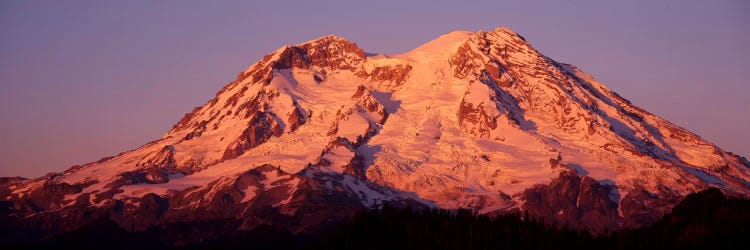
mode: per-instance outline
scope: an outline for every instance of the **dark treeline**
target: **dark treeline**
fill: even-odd
[[[654,225],[640,229],[611,232],[595,236],[584,231],[564,229],[546,224],[541,220],[524,214],[508,214],[492,217],[474,214],[468,211],[454,211],[438,210],[416,211],[386,207],[380,210],[366,211],[332,229],[320,230],[314,235],[295,235],[275,227],[263,226],[251,231],[238,231],[226,230],[239,222],[235,220],[172,224],[142,232],[129,233],[110,221],[104,221],[43,241],[2,243],[4,249],[24,248],[54,249],[162,249],[166,248],[183,249],[743,249],[750,245],[750,200],[744,199],[726,198],[717,188],[698,193],[689,195],[672,212]],[[191,242],[186,245],[173,245],[180,242]]]
[[[492,218],[463,211],[453,213],[443,210],[435,210],[423,212],[394,209],[373,210],[355,217],[352,221],[343,224],[321,244],[326,249],[390,249],[394,246],[410,249],[744,249],[750,246],[750,200],[727,198],[717,189],[711,189],[687,196],[671,213],[653,225],[644,228],[614,232],[608,232],[603,235],[593,236],[585,231],[563,229],[546,224],[541,220],[515,214],[508,214]]]
[[[381,210],[373,210],[356,217],[351,221],[343,224],[331,235],[322,242],[322,247],[326,249],[388,249],[392,246],[398,246],[407,249],[553,249],[562,246],[579,249],[586,247],[605,246],[607,242],[593,237],[585,231],[568,230],[560,229],[546,225],[542,221],[529,218],[527,214],[523,220],[519,214],[507,214],[495,217],[474,214],[466,210],[453,211],[435,210],[416,212],[408,210],[385,208]]]

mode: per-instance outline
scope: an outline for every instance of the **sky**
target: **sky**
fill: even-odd
[[[576,65],[637,105],[694,132],[728,151],[750,157],[750,12],[750,1],[739,0],[693,1],[316,1],[24,1],[0,1],[0,176],[36,177],[132,149],[159,138],[191,108],[203,105],[239,73],[268,53],[286,44],[295,44],[330,34],[343,36],[371,53],[403,53],[452,30],[489,30],[505,25],[525,37],[536,49],[555,60]]]

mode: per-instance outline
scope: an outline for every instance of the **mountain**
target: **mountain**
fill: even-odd
[[[750,161],[725,151],[698,136],[630,103],[575,66],[554,61],[535,50],[523,37],[504,27],[489,31],[452,31],[411,51],[397,55],[369,54],[345,38],[327,36],[296,45],[283,47],[263,57],[217,93],[213,100],[185,115],[165,136],[133,150],[34,179],[8,177],[0,179],[0,215],[7,226],[17,227],[19,234],[46,235],[69,231],[101,219],[112,220],[127,231],[140,231],[169,223],[239,219],[231,230],[248,230],[267,225],[280,226],[293,233],[309,232],[345,219],[362,210],[382,207],[464,209],[491,215],[522,211],[551,223],[595,232],[639,227],[656,222],[689,193],[716,187],[728,195],[744,197],[750,194]]]

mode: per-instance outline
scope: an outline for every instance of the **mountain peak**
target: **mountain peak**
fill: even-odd
[[[467,208],[482,213],[499,213],[521,209],[552,222],[593,229],[646,225],[662,215],[688,193],[715,186],[729,193],[750,194],[750,171],[746,167],[747,161],[722,150],[699,137],[629,103],[601,83],[578,69],[543,56],[514,31],[502,26],[491,31],[452,31],[401,55],[369,57],[353,41],[331,35],[284,47],[265,56],[216,94],[215,98],[187,115],[165,137],[119,155],[32,180],[0,179],[0,199],[18,209],[4,210],[34,225],[62,224],[53,228],[75,227],[81,211],[96,211],[130,228],[133,216],[153,215],[152,220],[138,220],[142,227],[155,226],[165,222],[243,218],[248,229],[262,223],[288,223],[287,227],[305,227],[362,208],[375,208],[390,204],[418,207]],[[318,215],[298,214],[313,211]]]
[[[355,44],[348,39],[334,34],[328,34],[330,35],[326,35],[295,45],[298,46],[306,44],[311,44],[326,43],[335,42],[353,44]]]
[[[294,67],[301,68],[308,68],[314,66],[331,69],[344,69],[353,70],[365,59],[365,52],[354,43],[344,38],[333,35],[328,35],[315,39],[311,40],[295,45],[288,45],[278,49],[269,60],[275,62],[271,65],[275,69],[285,69]]]
[[[501,26],[496,28],[492,31],[490,32],[497,34],[506,34],[514,36],[519,36],[519,37],[521,36],[508,27],[504,26]]]

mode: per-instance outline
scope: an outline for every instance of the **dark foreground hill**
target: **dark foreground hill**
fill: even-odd
[[[667,215],[653,225],[637,229],[609,232],[599,235],[592,235],[587,231],[561,228],[552,226],[527,214],[511,213],[493,217],[473,213],[468,210],[451,211],[445,210],[430,210],[416,211],[386,207],[379,210],[363,211],[351,219],[336,225],[322,226],[310,233],[296,235],[281,228],[265,225],[246,231],[233,231],[241,220],[216,220],[162,225],[138,232],[129,232],[110,220],[96,221],[77,230],[42,240],[33,239],[33,232],[2,227],[2,249],[738,249],[750,244],[750,199],[727,198],[719,189],[710,189],[688,196]]]

